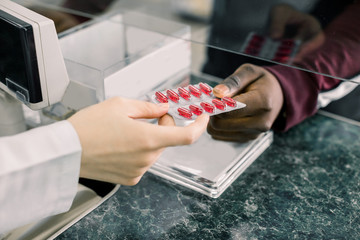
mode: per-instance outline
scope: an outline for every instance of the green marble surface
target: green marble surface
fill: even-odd
[[[121,187],[117,193],[96,209],[59,236],[58,239],[254,239],[360,239],[360,127],[319,115],[315,115],[296,127],[285,133],[276,133],[273,144],[217,199],[212,199],[149,174],[145,175],[139,184],[133,187]]]

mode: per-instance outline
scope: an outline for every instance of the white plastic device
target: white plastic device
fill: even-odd
[[[25,71],[27,76],[33,74],[38,82],[39,88],[36,89],[32,88],[27,89],[19,84],[19,80],[7,75],[6,67],[0,68],[3,80],[0,84],[0,88],[21,101],[33,110],[38,110],[58,102],[61,100],[69,83],[69,80],[60,47],[59,46],[58,38],[53,21],[22,6],[8,0],[0,0],[0,12],[2,16],[1,20],[10,30],[21,31],[22,26],[17,22],[27,23],[31,31],[24,30],[26,37],[33,37],[33,46],[26,44],[19,46],[23,52],[29,50],[30,47],[36,57],[28,58],[30,61],[24,61],[27,58],[21,59],[16,59],[16,61],[23,61],[25,65],[24,69],[28,69],[29,62],[33,64],[30,71]],[[37,91],[40,95],[39,99],[31,100],[32,91]],[[23,41],[20,36],[18,41]],[[0,59],[3,57],[0,53]]]

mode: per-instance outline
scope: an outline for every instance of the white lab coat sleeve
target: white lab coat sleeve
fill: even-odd
[[[49,125],[33,129],[23,133],[12,136],[0,138],[0,234],[17,227],[45,217],[67,211],[71,206],[73,200],[76,194],[80,169],[81,155],[81,145],[76,131],[68,121],[62,121]]]

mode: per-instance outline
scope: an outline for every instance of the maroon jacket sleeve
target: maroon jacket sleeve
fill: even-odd
[[[278,118],[273,127],[276,130],[285,131],[304,120],[306,118],[316,113],[317,100],[319,92],[331,89],[338,85],[340,81],[333,78],[318,74],[314,74],[310,72],[313,71],[342,78],[347,78],[355,75],[360,72],[360,3],[355,3],[348,6],[345,11],[334,20],[325,30],[325,41],[322,46],[315,51],[308,55],[299,62],[293,64],[308,71],[304,71],[289,67],[280,65],[264,67],[269,71],[276,76],[280,83],[283,91],[285,103],[282,115]]]

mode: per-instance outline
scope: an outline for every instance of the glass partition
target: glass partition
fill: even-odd
[[[318,107],[325,107],[331,104],[330,110],[340,109],[343,114],[352,118],[355,114],[353,109],[358,106],[360,91],[359,87],[360,79],[358,75],[360,68],[360,32],[359,27],[360,19],[357,15],[360,4],[353,1],[323,0],[288,1],[272,0],[140,0],[103,1],[91,0],[60,0],[56,1],[44,0],[17,0],[24,4],[42,7],[70,15],[67,22],[69,27],[115,12],[121,12],[127,16],[110,20],[128,26],[158,33],[169,37],[178,38],[188,41],[191,47],[191,65],[192,71],[201,72],[221,78],[225,78],[230,75],[240,66],[245,63],[249,63],[264,67],[287,68],[302,70],[301,74],[293,74],[288,81],[296,82],[300,81],[297,75],[308,76],[314,74],[316,80],[313,84],[313,90],[323,94],[318,98]],[[180,31],[174,31],[172,26],[176,23],[191,26],[190,34],[184,34]],[[65,28],[59,30],[61,36],[66,33]],[[338,99],[342,99],[340,106],[334,102]],[[62,21],[57,25],[67,26]]]
[[[355,30],[360,20],[354,16],[358,7],[351,1],[339,1],[309,0],[301,1],[289,0],[285,1],[273,0],[202,0],[188,1],[164,0],[160,1],[124,0],[114,4],[112,8],[125,9],[144,13],[189,24],[193,27],[191,41],[204,44],[219,50],[224,55],[213,61],[235,60],[239,63],[248,62],[265,65],[274,64],[281,64],[341,79],[353,80],[360,70],[353,68],[347,72],[337,69],[338,66],[347,62],[359,62],[360,56],[353,51],[360,51],[360,34]],[[131,24],[143,24],[138,22],[127,22]],[[238,56],[233,58],[234,53]]]
[[[348,0],[343,1],[307,0],[301,1],[289,0],[285,1],[273,0],[187,0],[180,1],[172,0],[123,0],[119,1],[109,0],[104,1],[68,0],[51,1],[47,0],[25,1],[20,2],[43,4],[43,6],[52,7],[77,15],[76,20],[83,21],[109,11],[120,10],[124,12],[142,13],[160,18],[191,25],[193,30],[188,40],[218,49],[229,55],[234,54],[238,55],[236,62],[253,62],[257,64],[282,64],[340,79],[357,81],[353,79],[359,71],[352,69],[348,71],[336,71],[337,66],[349,61],[359,62],[360,54],[355,54],[355,51],[360,51],[360,41],[356,29],[358,18],[354,17],[358,5]],[[150,22],[139,19],[135,17],[119,20],[127,24],[168,35],[174,34],[169,28],[157,25],[156,22]],[[317,64],[314,54],[323,61]],[[182,35],[174,35],[175,38]],[[230,57],[224,57],[225,61]],[[333,59],[325,59],[330,56]]]

